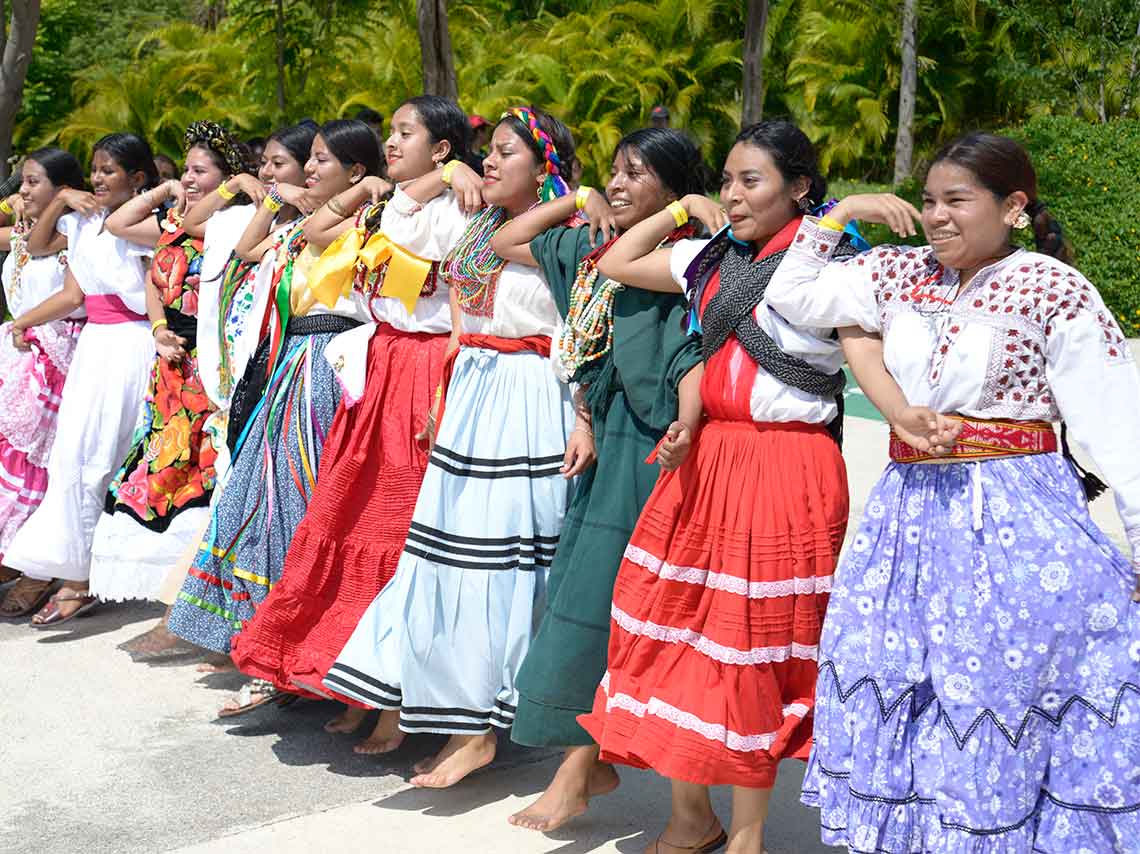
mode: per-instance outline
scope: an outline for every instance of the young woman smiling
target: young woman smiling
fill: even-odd
[[[504,258],[541,269],[565,323],[556,348],[561,375],[583,387],[597,454],[597,465],[584,472],[570,504],[550,572],[544,617],[518,676],[519,701],[511,738],[524,745],[568,748],[564,762],[544,796],[509,820],[515,825],[548,832],[585,810],[589,798],[609,791],[619,782],[611,765],[598,762],[598,747],[575,719],[591,709],[595,690],[604,672],[614,580],[637,519],[656,482],[658,470],[644,461],[678,414],[678,405],[699,408],[700,347],[697,339],[684,333],[685,302],[679,293],[667,294],[629,288],[598,274],[597,265],[609,246],[610,229],[623,231],[656,214],[677,199],[703,190],[698,181],[702,165],[699,150],[685,135],[675,130],[650,128],[636,131],[618,142],[605,195],[589,188],[543,205],[513,220],[494,237],[493,248]],[[560,226],[581,206],[589,216],[590,228]],[[693,234],[693,225],[685,225],[665,237],[666,245]]]
[[[598,262],[601,273],[629,286],[668,291],[685,290],[702,331],[704,370],[699,389],[703,410],[683,411],[666,433],[659,451],[676,470],[663,474],[637,522],[614,587],[608,661],[591,714],[579,719],[601,747],[601,760],[652,768],[672,781],[672,816],[648,854],[715,850],[727,841],[732,854],[761,854],[768,802],[780,759],[807,756],[816,670],[815,653],[832,573],[846,526],[848,500],[845,469],[834,434],[843,381],[841,352],[829,329],[794,329],[769,308],[766,291],[771,275],[788,249],[805,209],[821,200],[826,190],[810,141],[789,122],[769,120],[743,129],[725,162],[720,206],[692,194],[628,230]],[[663,250],[659,242],[691,215],[713,228],[732,223],[710,241],[684,241]],[[710,785],[733,786],[732,826],[724,833],[708,799]]]
[[[33,345],[31,350],[17,350],[7,323],[0,326],[0,562],[17,531],[40,503],[48,482],[47,462],[56,431],[59,398],[81,329],[81,312],[25,332],[25,340]],[[9,312],[15,317],[63,289],[67,265],[66,250],[34,257],[27,250],[27,233],[57,194],[67,188],[79,191],[85,186],[81,166],[74,156],[57,148],[45,148],[30,153],[24,162],[19,194],[2,203],[16,219],[12,225],[0,228],[0,251],[8,251],[3,267],[3,290]],[[21,577],[0,602],[0,617],[26,616],[44,603],[53,581]],[[0,582],[20,575],[0,565]]]
[[[212,523],[168,620],[171,630],[184,639],[217,652],[229,653],[232,635],[243,626],[279,578],[287,549],[315,486],[323,442],[340,398],[340,389],[322,352],[335,334],[357,327],[365,317],[353,300],[341,297],[329,308],[315,299],[307,276],[320,253],[307,245],[303,220],[292,228],[276,258],[264,326],[268,334],[249,364],[234,397],[229,439],[235,451],[228,482],[213,510]],[[266,229],[286,202],[309,212],[379,169],[380,154],[374,135],[361,121],[335,120],[324,124],[313,139],[304,188],[279,184],[270,190],[235,251],[247,259],[259,259],[273,244],[271,237],[253,242],[257,232]],[[258,684],[226,715],[252,708],[273,698],[272,688]],[[248,414],[240,424],[234,422],[239,399],[246,400]]]
[[[17,347],[28,349],[25,332],[70,315],[82,305],[88,313],[61,396],[56,437],[48,466],[49,482],[43,501],[12,541],[5,559],[9,565],[36,579],[63,578],[63,586],[33,619],[34,626],[56,625],[92,609],[96,601],[88,592],[92,539],[109,483],[126,454],[145,393],[155,348],[147,317],[146,270],[152,247],[117,236],[104,227],[107,218],[133,197],[158,183],[151,150],[146,142],[130,133],[105,135],[93,148],[92,195],[76,190],[62,190],[45,208],[27,240],[31,254],[53,254],[66,242],[69,263],[63,290],[17,316],[10,327]]]
[[[855,851],[1134,851],[1136,830],[1135,746],[1140,740],[1140,619],[1136,556],[1140,551],[1140,378],[1122,333],[1094,287],[1069,265],[1061,230],[1039,199],[1036,175],[1026,152],[1012,139],[971,133],[939,151],[927,175],[921,212],[894,196],[849,196],[820,221],[806,221],[768,293],[771,304],[793,323],[853,325],[884,338],[874,361],[853,362],[862,383],[893,424],[913,404],[958,421],[959,443],[941,457],[914,450],[892,437],[890,464],[867,501],[867,512],[838,572],[821,644],[814,749],[803,791],[804,802],[822,808],[823,841]],[[1086,496],[1095,484],[1075,467],[1050,425],[1062,420],[1112,484],[1134,560],[1124,557],[1090,519]],[[839,228],[853,218],[882,223],[909,237],[920,222],[929,246],[881,246],[852,261],[830,263]],[[1016,248],[1010,233],[1033,225],[1039,252]]]
[[[281,580],[234,642],[233,659],[244,672],[270,680],[281,689],[328,693],[321,683],[363,614],[395,572],[427,463],[427,454],[416,443],[441,378],[444,352],[452,328],[447,288],[439,283],[439,264],[463,234],[467,221],[454,194],[442,179],[444,163],[469,156],[467,115],[451,100],[436,96],[418,96],[404,103],[392,116],[392,132],[385,142],[388,176],[397,186],[387,201],[371,202],[372,196],[386,196],[392,185],[371,177],[339,194],[305,223],[311,240],[324,242],[337,233],[344,236],[327,250],[320,263],[332,285],[324,300],[336,299],[347,289],[373,322],[333,340],[326,352],[345,391],[324,445],[317,487],[289,548]],[[353,699],[351,708],[326,726],[330,732],[353,732],[359,727],[367,707]],[[385,752],[390,738],[382,730],[355,747],[361,753]]]
[[[146,403],[132,446],[110,485],[105,511],[97,526],[92,550],[91,593],[104,600],[154,599],[173,564],[201,533],[216,478],[214,440],[204,430],[212,408],[197,369],[197,319],[203,250],[203,241],[184,232],[182,218],[232,174],[241,174],[246,167],[244,154],[227,130],[212,122],[194,122],[185,133],[185,169],[180,181],[169,181],[121,206],[107,221],[107,229],[118,236],[139,242],[149,237],[156,245],[147,288],[147,308],[157,352]],[[158,221],[154,212],[167,197],[178,200]]]
[[[434,444],[396,574],[367,612],[324,681],[327,688],[384,710],[381,734],[393,748],[405,732],[447,733],[451,738],[438,755],[416,765],[413,785],[446,788],[493,759],[497,745],[492,727],[510,727],[518,700],[516,678],[531,638],[566,505],[569,485],[563,465],[575,416],[567,386],[556,379],[546,357],[559,322],[555,301],[538,270],[501,259],[491,250],[490,240],[506,219],[520,216],[544,197],[549,200],[567,192],[560,173],[573,163],[573,142],[565,125],[535,109],[517,108],[505,114],[494,131],[480,192],[489,206],[476,214],[442,265],[452,302],[451,362],[422,436]],[[457,164],[447,176],[461,198],[477,198],[481,186],[476,173]],[[574,458],[592,450],[588,435],[578,432]]]

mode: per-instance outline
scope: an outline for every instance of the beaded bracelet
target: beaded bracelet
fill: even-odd
[[[673,201],[665,208],[672,216],[677,227],[679,228],[685,225],[689,220],[689,215],[683,204],[679,201]]]
[[[461,161],[457,160],[450,160],[443,167],[439,177],[444,185],[451,186],[452,174]]]
[[[7,215],[11,215],[15,212],[12,207],[6,198],[0,201],[0,213]]]
[[[580,186],[576,192],[575,201],[575,208],[580,211],[584,209],[588,201],[589,195],[593,188],[586,186]]]
[[[266,209],[275,214],[281,210],[285,206],[285,201],[278,190],[275,184],[267,193],[262,204]]]

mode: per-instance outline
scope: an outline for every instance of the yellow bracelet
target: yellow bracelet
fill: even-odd
[[[575,208],[580,211],[584,209],[588,200],[592,188],[587,186],[580,186],[576,192],[575,201]]]
[[[441,180],[446,186],[451,186],[452,174],[461,161],[457,160],[449,160],[442,168],[440,175]]]
[[[267,194],[263,201],[262,206],[271,212],[275,214],[281,210],[283,206],[283,202],[274,198],[272,194]]]
[[[152,336],[157,332],[159,328],[169,326],[167,321],[165,318],[152,322],[151,326],[152,330]]]
[[[229,190],[224,180],[217,189],[218,194],[224,201],[230,201],[236,197],[237,193]]]
[[[666,208],[673,218],[677,227],[679,228],[685,225],[689,220],[689,215],[683,204],[679,201],[672,201]]]
[[[11,215],[15,212],[6,198],[0,201],[0,212],[7,215]]]
[[[825,215],[819,219],[818,223],[821,228],[828,230],[837,231],[841,232],[845,230],[845,226],[833,218],[829,215]]]

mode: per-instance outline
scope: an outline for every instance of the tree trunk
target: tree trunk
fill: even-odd
[[[917,82],[916,20],[916,0],[902,0],[901,67],[898,124],[896,142],[893,184],[897,186],[909,177],[912,171],[914,142],[913,131]]]
[[[1127,117],[1131,110],[1132,100],[1133,100],[1138,69],[1138,51],[1140,51],[1140,21],[1138,21],[1137,29],[1131,53],[1126,92],[1122,103],[1120,115],[1123,117]]]
[[[457,81],[448,23],[447,0],[417,0],[417,24],[421,50],[424,93],[442,96],[458,100]]]
[[[6,30],[0,67],[0,180],[9,176],[8,160],[12,152],[12,140],[16,115],[21,105],[24,84],[34,45],[40,14],[40,0],[6,0],[4,10],[10,9],[10,19],[5,19]]]
[[[283,0],[276,0],[275,40],[276,44],[276,97],[278,113],[283,120],[285,116],[287,108],[285,80],[285,41]]]
[[[743,46],[742,126],[746,126],[761,121],[763,114],[764,89],[763,68],[765,35],[769,12],[769,0],[747,0],[747,7]]]

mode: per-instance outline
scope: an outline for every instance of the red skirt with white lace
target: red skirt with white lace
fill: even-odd
[[[775,424],[715,420],[705,423],[686,462],[677,471],[663,475],[643,511],[626,553],[615,585],[607,668],[591,713],[578,719],[600,745],[602,760],[652,769],[669,778],[700,784],[768,788],[774,784],[778,761],[790,757],[806,759],[810,749],[817,646],[833,573],[848,518],[848,496],[845,468],[837,445],[822,426],[799,423]]]

